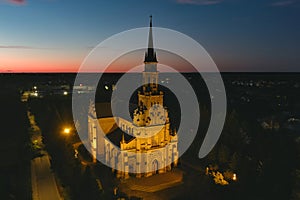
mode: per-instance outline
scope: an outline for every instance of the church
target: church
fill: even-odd
[[[132,111],[132,115],[133,119],[125,119],[118,116],[112,116],[109,103],[91,103],[89,110],[88,121],[88,145],[95,161],[99,158],[112,168],[119,178],[128,178],[130,174],[137,177],[147,177],[159,173],[164,173],[171,170],[172,167],[176,167],[178,162],[178,137],[176,131],[171,129],[170,122],[167,109],[164,105],[164,93],[158,89],[158,77],[159,73],[156,67],[158,63],[153,45],[152,22],[152,17],[150,17],[150,22],[148,43],[148,47],[145,55],[142,87],[138,93],[138,103]],[[100,131],[100,126],[105,136]],[[96,111],[101,109],[101,113]]]

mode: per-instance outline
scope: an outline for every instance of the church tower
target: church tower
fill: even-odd
[[[169,124],[168,112],[164,109],[163,100],[163,92],[158,90],[158,75],[157,66],[158,62],[156,57],[156,53],[154,50],[152,28],[152,16],[150,16],[149,36],[148,41],[148,47],[146,52],[144,61],[145,67],[143,73],[143,83],[142,90],[138,92],[138,108],[135,110],[134,115],[133,123],[137,126],[151,126]]]

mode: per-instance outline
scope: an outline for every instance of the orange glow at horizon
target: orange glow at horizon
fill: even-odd
[[[65,53],[61,51],[48,51],[48,52],[37,50],[10,50],[5,52],[5,55],[0,62],[0,73],[5,73],[74,73],[78,72],[79,69],[84,60],[87,53],[85,52],[71,52]],[[89,71],[83,71],[86,72],[92,72],[123,73],[128,71],[134,67],[141,65],[143,65],[144,54],[144,50],[140,50],[131,52],[120,57],[114,61],[107,67],[105,71],[103,65],[102,68],[100,62],[98,66],[91,66]],[[193,72],[195,71],[192,65],[185,60],[171,53],[161,51],[157,51],[158,58],[158,62],[165,65],[169,66],[180,72]]]
[[[76,52],[72,52],[66,53],[62,51],[58,50],[56,51],[50,50],[28,49],[30,50],[18,49],[5,49],[5,51],[0,49],[0,54],[2,54],[2,58],[0,62],[0,72],[4,73],[7,72],[14,72],[18,73],[25,72],[76,72],[84,58],[85,54]]]

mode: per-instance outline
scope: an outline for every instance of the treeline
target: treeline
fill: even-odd
[[[211,165],[215,168],[223,172],[227,171],[236,173],[238,177],[238,181],[234,184],[230,184],[226,189],[219,190],[219,196],[231,199],[243,197],[243,199],[291,199],[298,191],[299,196],[299,189],[296,184],[299,186],[299,170],[296,170],[299,163],[300,149],[296,142],[296,135],[289,133],[285,130],[281,129],[274,131],[263,130],[258,123],[254,123],[246,120],[243,116],[234,111],[228,113],[222,134],[217,144],[214,148],[202,162],[203,166],[207,166]]]
[[[6,84],[1,84],[1,99],[0,97],[1,112],[0,147],[0,195],[1,199],[31,199],[30,162],[31,158],[30,149],[30,138],[28,133],[29,123],[26,113],[27,109],[25,104],[21,103],[19,94],[17,88],[13,86],[9,86]]]

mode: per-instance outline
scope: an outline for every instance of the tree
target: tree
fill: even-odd
[[[219,164],[226,165],[228,163],[229,157],[229,150],[225,145],[221,145],[218,151],[218,160]]]
[[[291,200],[296,200],[300,199],[300,170],[298,169],[299,170],[295,170],[294,174],[293,172],[294,180],[294,185],[292,191]]]
[[[239,161],[239,156],[237,152],[236,152],[233,154],[232,155],[229,162],[229,167],[232,171],[236,171],[237,169],[237,168]]]

